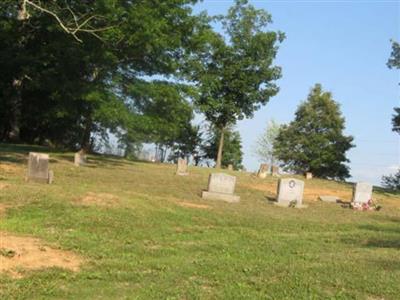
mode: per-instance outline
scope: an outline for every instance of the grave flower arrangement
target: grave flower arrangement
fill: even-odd
[[[359,210],[363,211],[374,210],[379,211],[382,207],[376,203],[376,202],[371,199],[368,202],[364,203],[356,202],[352,202],[349,207],[355,210]]]

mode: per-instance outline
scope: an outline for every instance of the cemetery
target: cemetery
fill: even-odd
[[[176,165],[126,161],[112,156],[89,156],[91,167],[74,168],[74,154],[55,152],[42,148],[27,148],[1,145],[0,150],[0,206],[2,241],[1,246],[3,264],[0,270],[3,282],[32,282],[31,286],[11,285],[1,292],[5,295],[29,295],[35,298],[52,297],[82,297],[81,290],[100,290],[109,298],[119,298],[133,290],[144,298],[159,298],[166,294],[178,296],[197,294],[207,298],[222,293],[223,297],[229,297],[238,292],[230,281],[245,283],[251,278],[257,280],[252,284],[259,288],[244,287],[241,292],[254,299],[274,288],[281,297],[305,298],[312,294],[323,298],[334,294],[324,290],[331,285],[330,277],[345,290],[344,295],[357,298],[377,294],[394,299],[400,291],[397,282],[400,277],[395,263],[399,248],[400,195],[391,194],[363,183],[356,185],[318,179],[305,181],[303,176],[289,176],[258,178],[247,172],[233,172],[228,175],[208,168],[192,167],[189,176],[175,176]],[[51,186],[45,181],[25,181],[28,164],[29,152],[46,153],[55,176]],[[331,195],[345,201],[364,201],[371,197],[384,207],[380,212],[345,209],[339,204],[328,203],[318,200],[321,195]],[[60,280],[65,288],[50,291],[44,288]],[[261,279],[283,274],[279,281],[266,283]],[[289,203],[294,200],[305,208],[301,209],[290,208]],[[298,284],[307,286],[311,281],[313,285],[312,291],[298,288]],[[362,277],[366,273],[371,274],[359,283],[351,280],[355,277]],[[41,286],[34,284],[44,276],[48,278]],[[373,256],[379,267],[366,263]],[[270,205],[274,200],[285,205]],[[96,281],[90,280],[92,274],[96,274]],[[200,273],[198,280],[189,279]],[[149,285],[159,287],[148,290]],[[320,280],[320,275],[324,274],[325,280]]]
[[[400,48],[400,1],[365,1],[147,0],[143,1],[121,0],[83,1],[1,0],[0,9],[0,299],[337,299],[400,300],[400,115],[399,94]]]

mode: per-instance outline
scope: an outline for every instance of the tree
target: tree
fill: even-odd
[[[225,34],[219,34],[208,31],[204,38],[207,42],[200,51],[192,55],[187,69],[188,77],[198,86],[199,96],[195,102],[199,110],[204,113],[206,119],[217,128],[220,134],[216,157],[216,167],[219,168],[222,164],[225,133],[228,125],[234,125],[237,120],[252,117],[254,112],[269,101],[271,97],[277,94],[278,88],[274,82],[281,77],[281,68],[272,65],[278,50],[277,44],[283,41],[285,35],[280,32],[266,31],[267,25],[271,23],[271,17],[266,11],[256,9],[245,0],[236,0],[235,5],[230,8],[226,16],[220,16],[216,19],[221,22]]]
[[[228,167],[229,163],[233,165],[234,169],[242,169],[242,161],[243,155],[241,141],[240,133],[238,131],[234,131],[231,126],[224,129],[225,131],[225,145],[222,153],[221,166],[224,167]],[[211,130],[211,134],[205,142],[203,146],[204,158],[213,160],[217,162],[217,150],[219,146],[219,141],[221,134],[220,129],[214,126]]]
[[[392,52],[387,64],[389,68],[400,69],[400,43],[393,41],[392,44]],[[397,173],[392,175],[384,176],[382,178],[382,184],[387,188],[400,191],[400,168]],[[400,107],[394,107],[395,115],[393,115],[392,122],[393,126],[392,130],[400,134]]]
[[[275,156],[285,164],[286,169],[297,173],[312,172],[316,177],[342,180],[350,176],[348,167],[345,163],[350,162],[346,157],[346,152],[354,146],[352,143],[353,137],[344,135],[345,121],[341,114],[339,104],[332,99],[331,93],[323,91],[320,84],[316,84],[312,89],[307,100],[300,105],[296,112],[295,120],[288,125],[284,125],[280,131],[276,140],[275,147]]]
[[[400,44],[397,42],[393,41],[392,44],[392,52],[387,64],[389,68],[391,68],[400,69]],[[395,113],[395,114],[392,119],[393,129],[393,131],[398,132],[400,135],[400,107],[396,107],[395,109],[394,107]]]
[[[273,120],[269,121],[262,135],[260,135],[256,143],[255,148],[255,153],[259,158],[261,162],[269,163],[273,166],[277,160],[274,154],[275,142],[278,135],[281,127],[276,121],[272,119]]]
[[[396,191],[400,191],[400,170],[397,170],[399,171],[395,174],[387,176],[383,176],[382,178],[382,182],[383,186],[389,189]]]
[[[194,50],[202,41],[193,42],[194,32],[198,33],[201,27],[207,27],[203,19],[193,15],[191,6],[196,0],[165,1],[161,0],[147,1],[118,0],[82,1],[69,0],[63,1],[5,0],[0,2],[0,36],[2,43],[0,50],[0,130],[0,139],[5,141],[13,139],[25,142],[41,144],[48,141],[54,145],[70,148],[92,148],[94,136],[106,137],[110,132],[119,134],[127,131],[139,122],[136,114],[132,113],[131,106],[132,101],[129,86],[145,76],[150,81],[162,77],[179,78],[182,60]],[[58,16],[67,31],[52,13]],[[107,30],[96,31],[99,27]],[[130,134],[127,138],[138,135]],[[26,4],[25,8],[19,4]]]

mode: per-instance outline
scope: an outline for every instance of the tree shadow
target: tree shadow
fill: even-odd
[[[374,225],[370,224],[360,225],[358,228],[364,231],[368,231],[368,232],[373,234],[374,236],[361,243],[366,247],[379,248],[385,248],[400,249],[400,227],[398,223],[400,223],[400,218],[389,217],[391,218],[385,218],[385,224]]]

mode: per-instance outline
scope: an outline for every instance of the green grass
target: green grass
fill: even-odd
[[[0,274],[0,298],[7,299],[327,299],[400,299],[400,197],[380,189],[374,196],[384,206],[380,212],[358,212],[342,208],[338,205],[318,202],[306,197],[307,209],[286,209],[267,204],[267,197],[274,197],[276,178],[258,179],[247,173],[230,172],[238,177],[237,192],[242,198],[238,204],[201,200],[200,193],[207,185],[208,174],[215,170],[203,168],[190,168],[190,176],[174,176],[174,165],[130,162],[111,157],[90,156],[90,166],[77,168],[72,165],[73,153],[51,152],[51,168],[55,173],[54,185],[45,185],[25,182],[24,178],[27,153],[32,147],[0,145],[0,163],[18,167],[14,171],[0,168],[0,182],[11,185],[6,189],[0,190],[0,203],[10,206],[0,221],[0,231],[40,238],[50,245],[73,251],[84,258],[86,262],[78,273],[56,268],[25,272],[23,279],[15,279]],[[112,206],[80,206],[75,202],[89,192],[112,194],[120,199]],[[306,188],[351,193],[351,185],[319,180],[306,181]],[[178,201],[209,205],[209,209],[192,208],[179,206]],[[33,150],[47,152],[48,149],[37,148]]]

